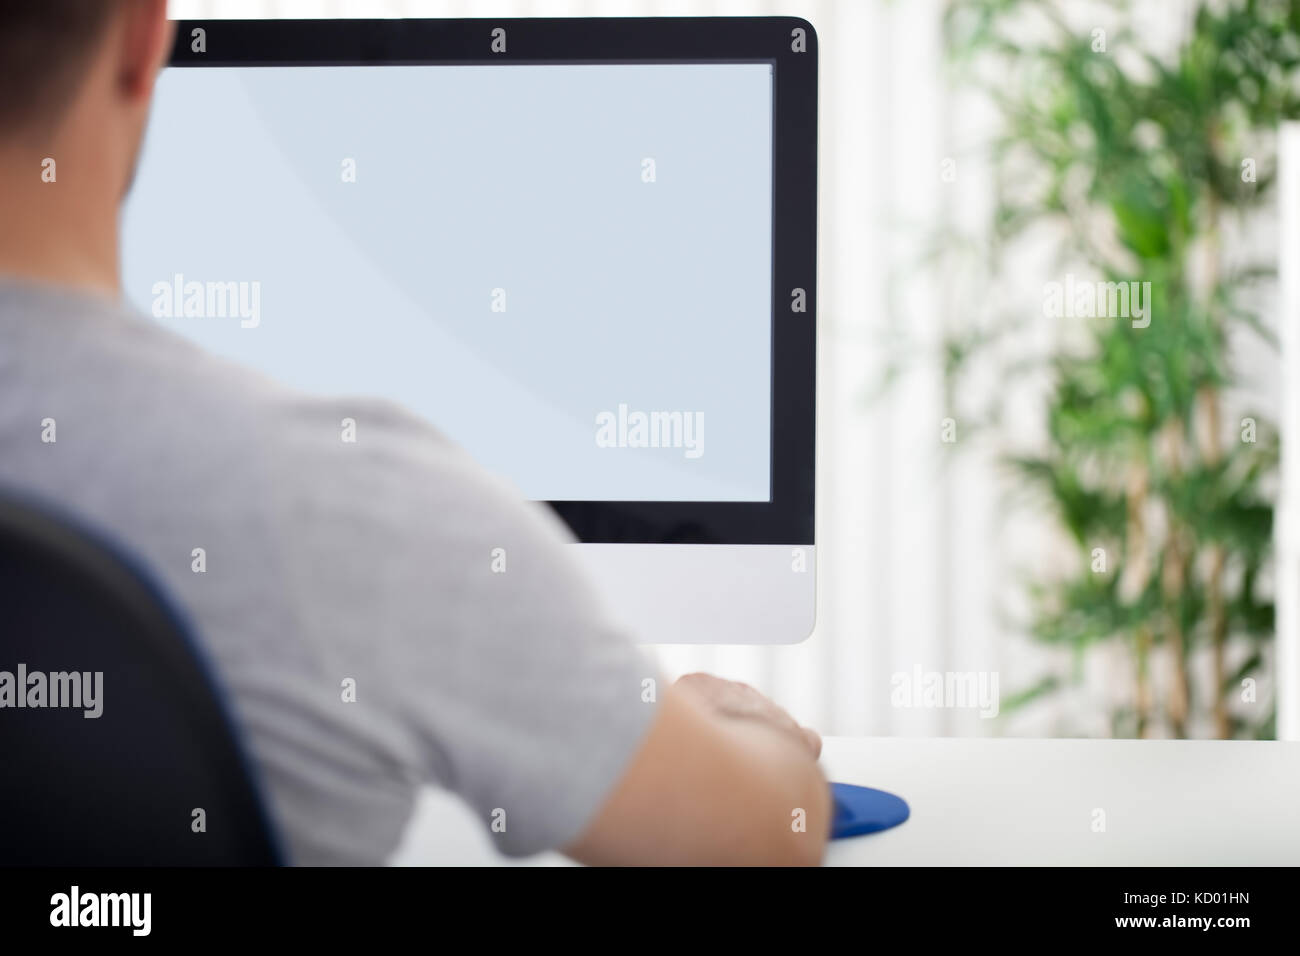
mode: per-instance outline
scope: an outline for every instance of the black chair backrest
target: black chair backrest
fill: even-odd
[[[0,865],[275,865],[281,861],[278,844],[223,699],[181,617],[136,561],[105,538],[32,501],[0,493]]]

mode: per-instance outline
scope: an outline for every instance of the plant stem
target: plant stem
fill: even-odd
[[[1147,499],[1147,471],[1144,465],[1136,465],[1130,473],[1126,505],[1126,562],[1134,594],[1141,596],[1145,591],[1150,573],[1144,513]],[[1145,623],[1138,626],[1135,632],[1135,698],[1136,736],[1142,738],[1148,735],[1151,711],[1151,696],[1149,684],[1148,664],[1151,636],[1149,627]]]
[[[1207,584],[1207,598],[1212,652],[1213,692],[1213,712],[1216,737],[1226,740],[1231,734],[1225,695],[1225,652],[1227,625],[1223,592],[1223,579],[1225,559],[1223,546],[1215,542],[1209,547],[1210,559],[1209,578]],[[1206,388],[1201,391],[1201,400],[1205,415],[1203,458],[1207,465],[1216,466],[1220,459],[1219,434],[1219,398],[1215,389]]]
[[[1149,736],[1149,730],[1151,707],[1151,697],[1148,672],[1149,652],[1151,641],[1148,625],[1143,624],[1138,627],[1135,637],[1136,683],[1136,698],[1135,702],[1136,718],[1136,737],[1145,738]]]
[[[1186,642],[1182,625],[1181,604],[1185,583],[1185,556],[1184,541],[1187,535],[1172,508],[1166,507],[1168,534],[1165,550],[1161,585],[1165,603],[1164,610],[1165,626],[1174,668],[1174,678],[1169,690],[1168,711],[1173,733],[1178,738],[1186,737],[1190,693]],[[1184,421],[1176,418],[1167,427],[1168,468],[1174,477],[1181,471]]]
[[[1210,545],[1210,564],[1207,596],[1212,654],[1212,694],[1215,735],[1224,740],[1231,734],[1225,696],[1225,650],[1227,627],[1223,590],[1225,556],[1223,546],[1216,541]],[[1207,240],[1210,244],[1209,271],[1209,300],[1207,311],[1216,327],[1215,343],[1223,347],[1222,322],[1214,307],[1221,263],[1219,198],[1211,188],[1208,197],[1208,221]],[[1216,387],[1204,386],[1199,395],[1204,412],[1205,426],[1202,433],[1202,459],[1207,466],[1214,469],[1221,460],[1220,435],[1220,398]],[[1211,129],[1211,155],[1218,155],[1219,131],[1216,123]]]

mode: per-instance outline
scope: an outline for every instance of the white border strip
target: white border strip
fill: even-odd
[[[1276,571],[1276,686],[1278,739],[1300,741],[1300,537],[1297,526],[1300,504],[1300,123],[1285,123],[1280,126],[1278,148],[1279,206],[1279,300],[1278,323],[1281,355],[1280,484],[1275,523]]]

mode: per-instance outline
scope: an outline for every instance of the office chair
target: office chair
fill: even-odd
[[[0,865],[276,865],[283,859],[219,691],[178,613],[136,562],[106,539],[44,505],[0,492],[0,673],[0,689]],[[28,676],[24,703],[37,702],[36,687],[44,682],[47,704],[57,687],[61,701],[76,703],[75,682],[47,675],[102,672],[102,715],[88,719],[86,706],[17,707],[19,665]]]

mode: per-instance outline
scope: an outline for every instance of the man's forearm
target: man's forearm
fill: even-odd
[[[661,700],[654,724],[628,769],[587,831],[565,851],[579,861],[596,864],[705,865],[815,865],[821,861],[829,829],[831,804],[828,786],[811,752],[794,735],[758,719],[718,715],[694,696],[673,688]]]

